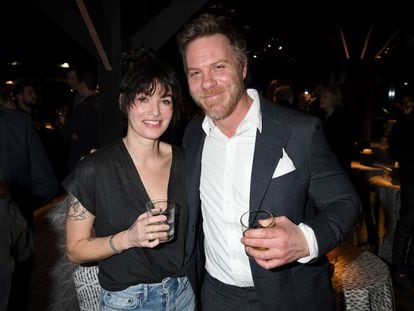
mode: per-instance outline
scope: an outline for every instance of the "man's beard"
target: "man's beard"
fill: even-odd
[[[242,80],[227,89],[219,87],[212,89],[202,94],[197,94],[191,93],[192,98],[200,108],[202,108],[205,114],[215,121],[223,120],[232,114],[244,92],[244,85]],[[211,96],[215,94],[220,94],[227,91],[226,96],[223,101],[215,103],[210,103],[206,102],[203,98],[205,96]]]

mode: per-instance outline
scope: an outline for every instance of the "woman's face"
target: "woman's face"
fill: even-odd
[[[143,93],[136,94],[133,105],[131,107],[128,112],[128,135],[132,135],[141,138],[152,140],[158,140],[162,134],[166,131],[171,121],[173,114],[173,106],[171,88],[166,92],[162,89],[158,83],[156,83],[156,88],[154,94],[150,95],[147,95]]]

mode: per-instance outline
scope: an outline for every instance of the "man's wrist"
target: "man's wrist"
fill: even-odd
[[[303,223],[299,223],[299,227],[304,235],[307,243],[308,244],[309,254],[308,256],[300,258],[297,261],[304,264],[309,262],[314,259],[318,257],[318,246],[316,238],[313,229],[307,225]]]

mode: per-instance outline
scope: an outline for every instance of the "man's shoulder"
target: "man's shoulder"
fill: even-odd
[[[317,117],[306,114],[298,110],[289,108],[273,103],[271,103],[265,99],[261,99],[262,105],[261,104],[262,110],[262,115],[263,119],[269,118],[274,121],[281,123],[286,124],[293,127],[298,126],[302,126],[317,123],[320,121]]]
[[[14,133],[10,137],[14,136],[21,137],[26,136],[36,132],[35,130],[35,126],[30,116],[23,112],[6,108],[1,110],[0,115],[0,125],[2,129],[9,133]]]
[[[4,120],[12,122],[29,123],[31,122],[31,118],[28,114],[18,110],[14,110],[2,107],[0,107],[0,117]]]

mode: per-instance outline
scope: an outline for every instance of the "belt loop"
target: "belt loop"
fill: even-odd
[[[169,282],[170,283],[173,279],[174,278],[168,277],[162,280],[162,287],[167,290],[170,286]]]
[[[142,284],[144,291],[144,300],[145,302],[149,300],[148,299],[149,285],[147,284]]]

